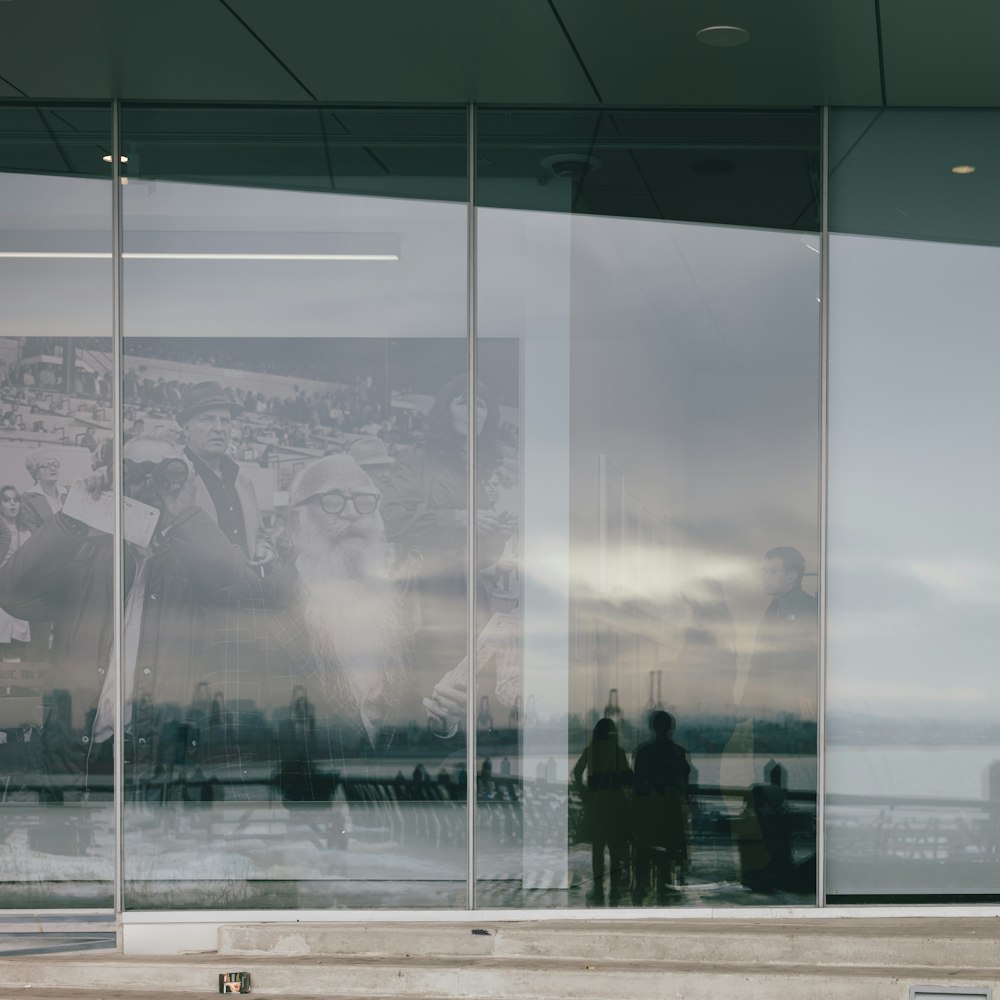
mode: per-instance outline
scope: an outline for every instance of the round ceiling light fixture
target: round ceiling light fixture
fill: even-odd
[[[975,166],[967,164],[962,164],[951,167],[951,172],[960,175],[966,175],[974,173],[976,170]]]
[[[541,166],[550,174],[559,179],[567,179],[578,180],[602,167],[602,161],[595,157],[580,153],[563,153],[545,157],[540,162]]]
[[[703,28],[696,32],[696,37],[699,42],[712,47],[735,47],[745,44],[750,41],[751,35],[749,31],[741,27],[730,25],[717,25]]]

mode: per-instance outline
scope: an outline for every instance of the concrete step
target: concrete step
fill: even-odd
[[[198,997],[218,996],[218,973],[225,971],[250,971],[252,994],[258,997],[318,997],[408,1000],[586,1000],[647,1000],[651,997],[715,1000],[736,996],[744,1000],[906,1000],[911,986],[1000,990],[1000,978],[996,970],[862,969],[797,966],[722,968],[704,964],[633,962],[582,963],[575,960],[425,959],[244,959],[236,964],[226,956],[199,956],[182,958],[53,959],[33,964],[0,959],[0,995],[4,998],[104,1000],[142,995]]]
[[[142,957],[97,953],[0,959],[0,998],[111,1000],[139,994],[192,997],[218,996],[219,973],[248,971],[254,996],[383,1000],[646,1000],[653,997],[705,1000],[736,996],[744,1000],[906,1000],[911,986],[951,988],[951,1000],[991,987],[1000,999],[1000,921],[991,918],[823,919],[690,919],[517,921],[482,924],[436,922],[225,925],[218,930],[219,950],[207,953]]]
[[[807,965],[829,968],[859,968],[907,967],[1000,969],[1000,920],[985,918],[955,919],[850,919],[750,920],[744,919],[647,920],[630,922],[582,921],[519,922],[482,924],[359,923],[226,925],[218,929],[218,953],[254,957],[335,956],[378,957],[400,961],[412,958],[505,958],[516,966],[518,960],[561,959],[592,963],[619,961],[746,967]]]

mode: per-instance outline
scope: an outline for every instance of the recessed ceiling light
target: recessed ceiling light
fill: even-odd
[[[951,167],[951,172],[955,174],[964,175],[971,174],[976,171],[976,167],[968,164],[962,164]]]
[[[603,161],[587,154],[574,152],[569,152],[547,156],[540,161],[540,165],[550,174],[556,178],[578,180],[601,168]]]
[[[749,31],[741,27],[729,25],[718,25],[704,28],[695,33],[697,40],[706,45],[716,47],[733,47],[745,44],[750,41],[751,35]]]
[[[103,161],[107,163],[112,163],[113,158],[111,154],[107,154],[102,157]],[[128,163],[128,157],[124,155],[120,155],[120,162],[124,163]]]

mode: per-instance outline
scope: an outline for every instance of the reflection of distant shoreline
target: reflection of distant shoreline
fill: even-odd
[[[829,746],[826,759],[827,791],[831,794],[921,798],[931,800],[984,800],[986,796],[986,769],[995,761],[1000,761],[1000,740],[993,744],[976,746],[960,745],[924,747],[875,745],[846,747],[841,745]]]
[[[1000,745],[1000,722],[993,718],[976,720],[964,719],[931,718],[914,713],[908,714],[901,711],[891,716],[864,714],[831,713],[828,717],[826,733],[827,744],[846,747],[887,746],[902,748],[908,746],[916,748],[935,747]]]

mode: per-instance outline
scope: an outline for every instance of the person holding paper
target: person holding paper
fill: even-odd
[[[180,448],[166,441],[133,439],[124,447],[124,486],[127,496],[139,504],[126,507],[125,537],[135,536],[130,520],[147,526],[151,507],[154,527],[145,545],[127,541],[124,550],[126,696],[132,704],[125,714],[131,721],[130,761],[134,776],[154,767],[171,710],[189,703],[204,669],[203,654],[207,617],[234,587],[256,585],[260,580],[239,548],[230,544],[212,518],[194,504],[194,474]],[[65,509],[51,518],[0,568],[0,608],[17,617],[53,620],[52,664],[46,680],[46,690],[67,692],[51,704],[41,726],[48,774],[83,776],[98,769],[89,758],[112,734],[113,567],[115,550],[105,493],[90,507],[71,496]],[[108,484],[109,472],[104,468],[91,481],[95,491]]]

